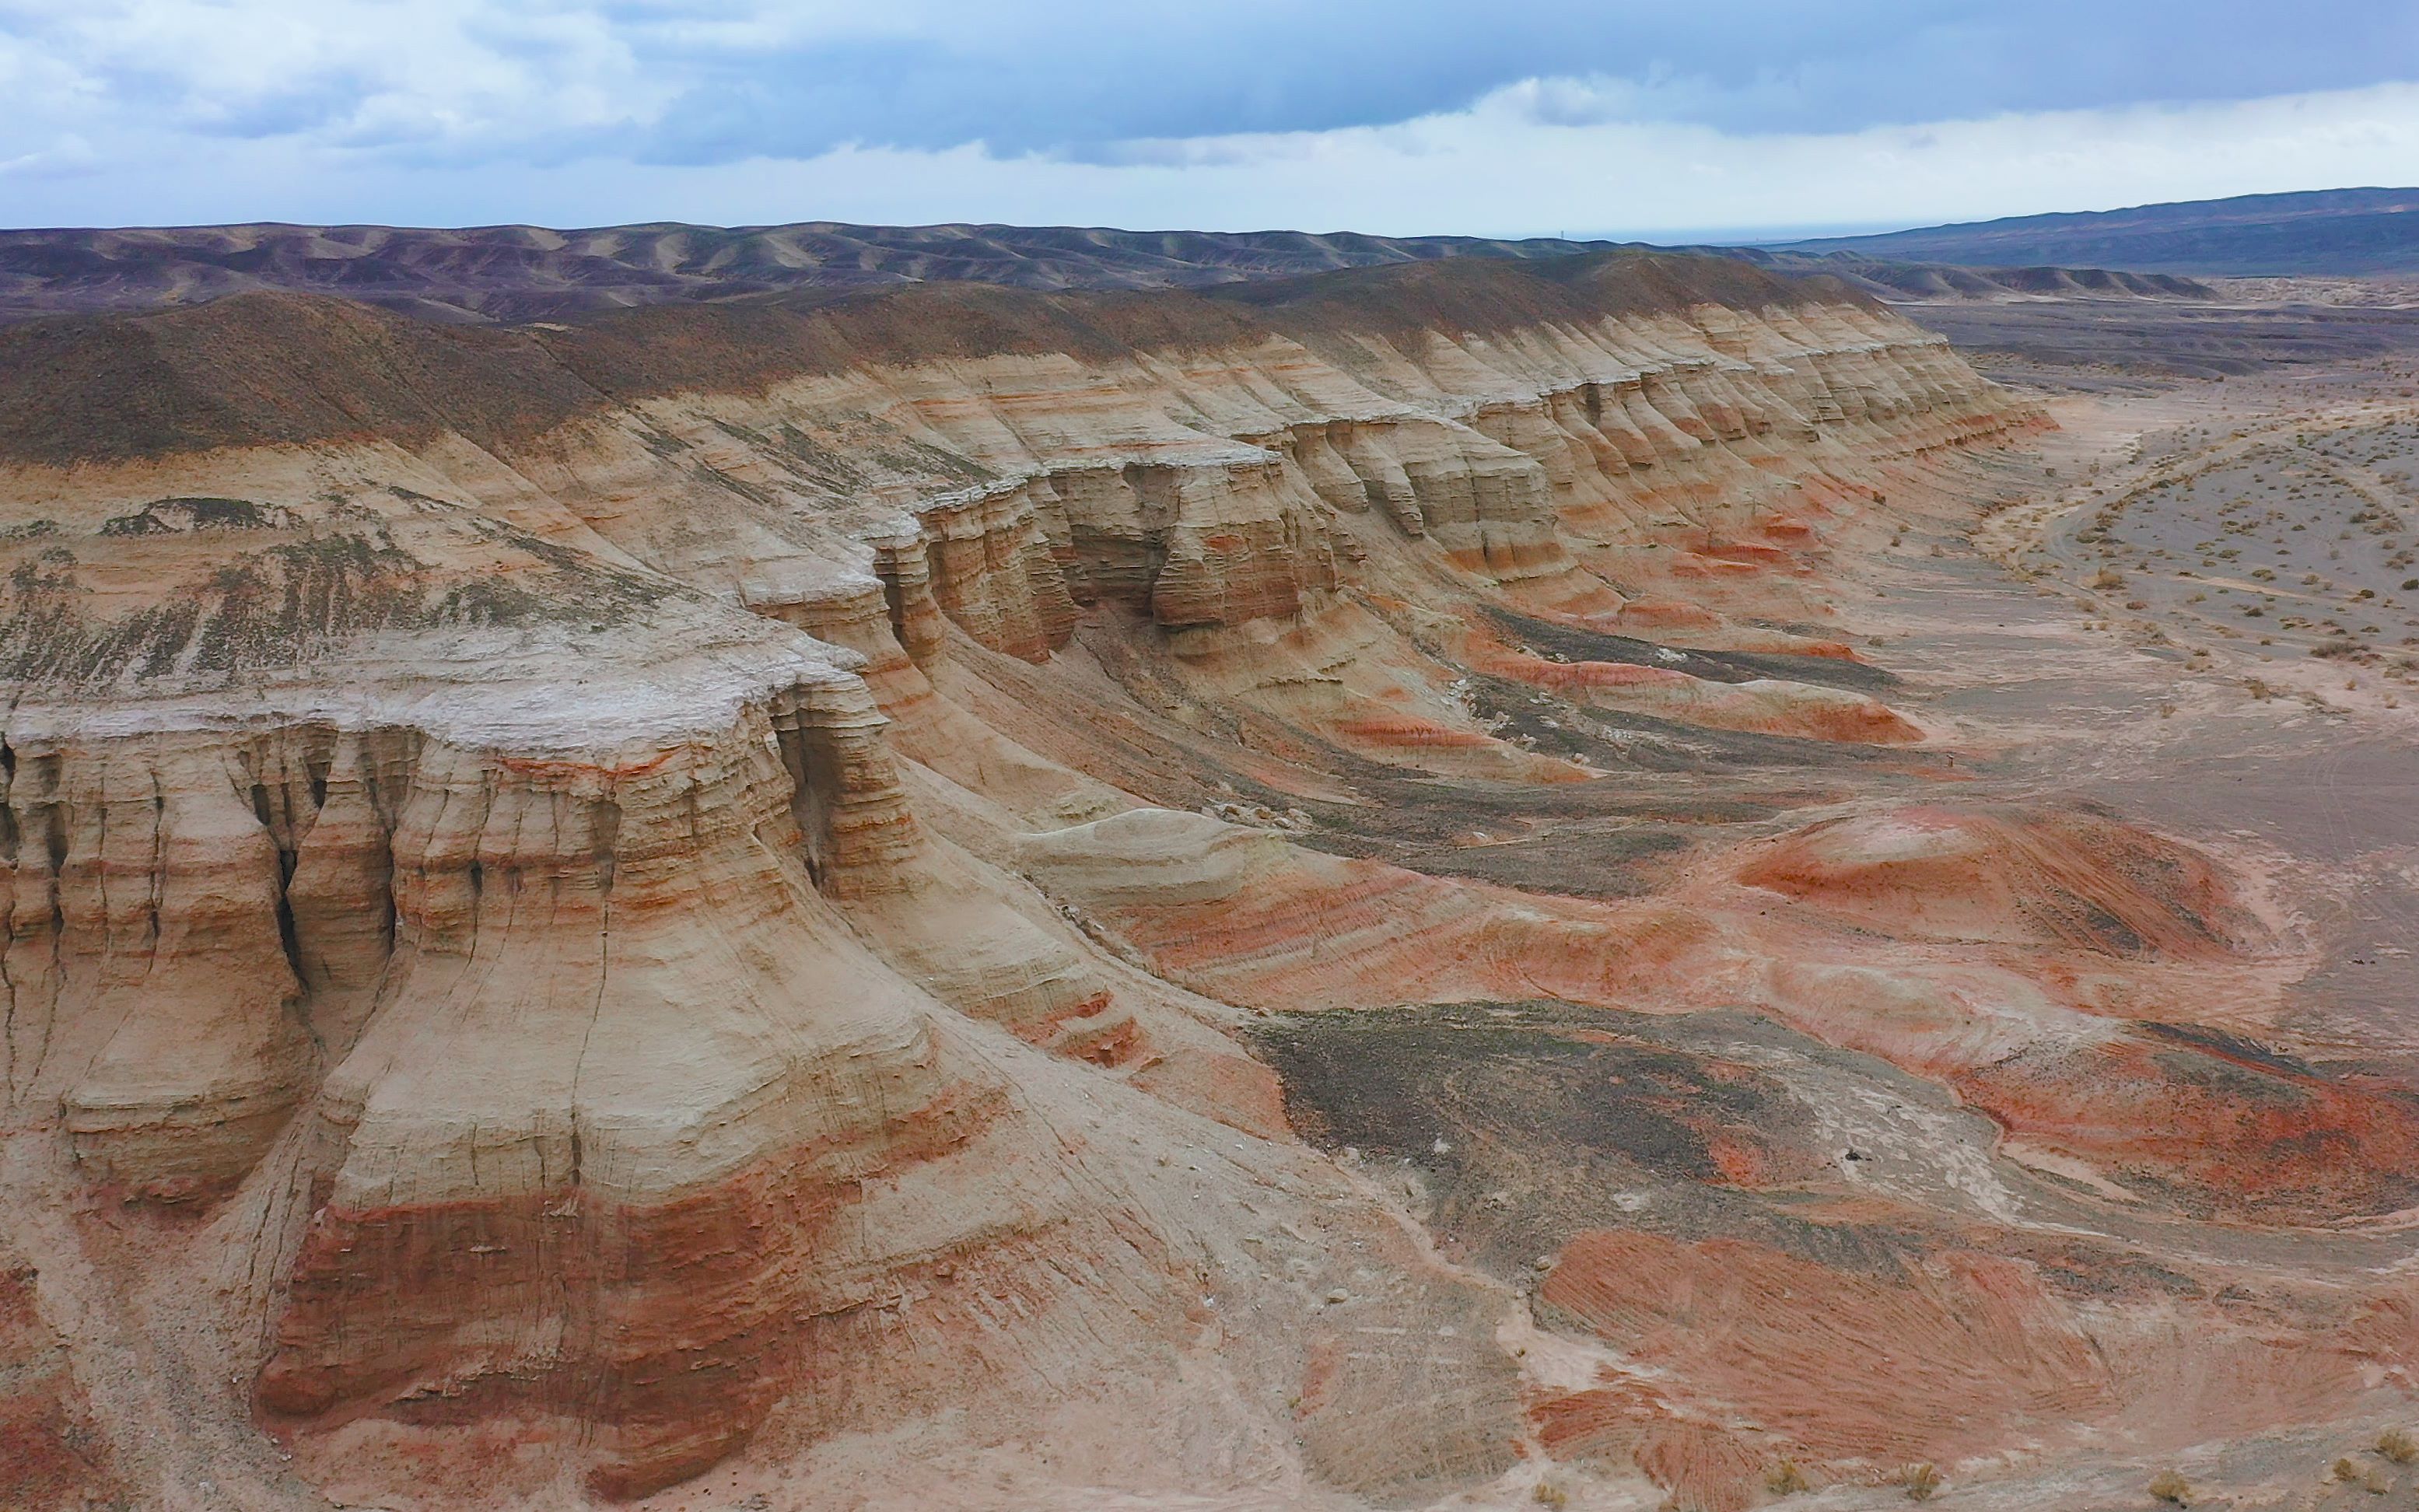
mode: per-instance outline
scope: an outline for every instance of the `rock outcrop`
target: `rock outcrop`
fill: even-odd
[[[1687,909],[1553,900],[1302,848],[1317,805],[1410,776],[1554,791],[1602,781],[1601,753],[1556,746],[1515,696],[1699,734],[1871,755],[1935,738],[1822,628],[1824,566],[1843,543],[1892,527],[1883,498],[2041,423],[1928,335],[1844,290],[1706,260],[1611,257],[1407,267],[1193,294],[1063,296],[937,285],[818,303],[658,308],[568,328],[461,331],[287,295],[0,333],[0,647],[11,682],[0,762],[8,1199],[112,1212],[62,1245],[97,1298],[129,1273],[181,1279],[121,1291],[203,1389],[178,1410],[223,1427],[254,1419],[328,1494],[427,1506],[639,1498],[707,1472],[793,1505],[813,1475],[866,1476],[861,1436],[914,1424],[959,1471],[981,1444],[1063,1433],[1083,1475],[1128,1476],[1136,1435],[1192,1419],[1143,1481],[1305,1489],[1404,1500],[1501,1475],[1539,1442],[1497,1329],[1510,1294],[1411,1241],[1364,1180],[1290,1137],[1271,1074],[1232,1032],[1256,1009],[1543,995],[1606,1005],[1684,961],[1734,984],[1754,974]],[[1853,919],[1893,884],[1810,832],[1733,879]],[[2149,940],[2151,903],[2083,889],[2057,939],[2109,914]],[[1777,979],[1756,990],[1814,1025],[1810,988]],[[2015,875],[1977,849],[1951,859],[1989,887]],[[1786,659],[1794,675],[1747,675],[1722,650]],[[1877,1317],[1939,1307],[1866,1288]],[[1693,652],[1624,639],[1679,623]],[[1589,1327],[1629,1328],[1589,1291]]]

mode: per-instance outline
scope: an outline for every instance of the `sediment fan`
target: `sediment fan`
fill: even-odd
[[[245,1505],[534,1506],[655,1497],[793,1507],[877,1494],[947,1504],[973,1485],[1049,1505],[1078,1489],[1397,1504],[1518,1478],[1545,1458],[1626,1454],[1679,1495],[1735,1497],[1783,1450],[1825,1472],[2126,1421],[2147,1386],[2102,1364],[2153,1308],[2230,1339],[2215,1304],[2130,1291],[2091,1313],[2026,1267],[1971,1248],[1982,1108],[2038,1143],[2088,1152],[2151,1112],[2186,1136],[2126,1155],[2200,1211],[2255,1222],[2378,1211],[2419,1149],[2400,1103],[2088,1011],[2058,982],[2140,993],[2180,966],[2228,982],[2265,936],[2215,862],[2106,817],[1931,806],[1773,837],[1672,881],[1607,852],[1578,874],[1398,865],[1407,838],[1477,855],[1469,812],[1600,812],[1687,764],[1796,764],[1787,781],[1943,779],[1933,730],[1830,628],[1837,564],[1984,480],[2042,414],[1860,293],[1717,259],[1604,255],[1537,262],[1464,257],[1189,292],[1051,294],[937,285],[813,300],[663,305],[556,329],[448,326],[292,293],[0,331],[0,555],[6,558],[7,1105],[0,1378],[18,1488],[144,1503],[204,1478]],[[1452,1186],[1433,1211],[1452,1254],[1403,1218],[1409,1167],[1331,1159],[1297,1135],[1387,1120],[1292,1098],[1251,1043],[1266,1013],[1545,1000],[1556,1057],[1635,1054],[1650,1084],[1771,1100],[1763,1124],[1657,1096],[1667,1182],[1707,1215],[1623,1239],[1555,1228],[1628,1190]],[[1725,1427],[1737,1372],[1682,1358],[1650,1388],[1595,1367],[1668,1323],[1614,1283],[1632,1267],[1713,1298],[1723,1274],[1810,1285],[1925,1353],[1906,1369],[1863,1359],[1795,1427]],[[1823,1180],[1838,1158],[1803,1082],[1839,1109],[1898,1105],[1939,1137],[1857,1209],[1759,1208],[1764,1184]],[[1822,957],[1908,888],[1933,899],[1926,974],[1859,973]],[[2268,1177],[2221,1081],[2308,1104],[2325,1180]],[[1768,1046],[1605,1037],[1644,995],[1676,1014],[1765,1013]],[[1959,984],[1982,972],[2042,984],[2021,1012],[1978,1008]],[[1502,1140],[1466,1153],[1422,1123],[1441,1170],[1492,1182]],[[2062,1264],[2121,1280],[2122,1263],[2075,1238]],[[1760,1373],[1816,1394],[1802,1359]],[[2313,1348],[2309,1381],[2355,1367]]]

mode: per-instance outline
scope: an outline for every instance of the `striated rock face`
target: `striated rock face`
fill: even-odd
[[[529,1507],[705,1496],[791,1508],[1029,1478],[1005,1504],[1064,1504],[1078,1490],[1405,1504],[1521,1482],[1523,1463],[1625,1455],[1656,1482],[1718,1505],[1781,1451],[1839,1465],[1973,1453],[2142,1400],[2103,1361],[2119,1334],[1960,1223],[2010,1222],[1991,1149],[1931,1188],[1826,1189],[1857,1107],[1949,1088],[2040,1166],[2096,1180],[2177,1222],[2310,1223],[2394,1212],[2418,1137],[2400,1096],[2276,1063],[2157,1010],[2170,972],[2257,988],[2287,946],[2215,857],[2098,812],[1903,801],[1953,733],[1858,654],[1832,597],[1857,560],[2042,422],[1925,333],[1841,288],[1681,258],[1402,267],[1189,295],[1054,295],[936,286],[809,303],[662,307],[565,329],[446,329],[298,297],[0,332],[0,652],[13,687],[0,732],[7,1199],[61,1215],[26,1242],[47,1286],[127,1315],[181,1396],[0,1384],[0,1412],[94,1423],[93,1486],[166,1487],[177,1464],[110,1447],[176,1441],[270,1503]],[[1541,1000],[1589,1012],[1762,1018],[1803,1063],[1775,1071],[1754,1044],[1647,1066],[1703,1193],[1806,1193],[1790,1213],[1638,1230],[1607,1172],[1524,1230],[1509,1187],[1426,1194],[1410,1157],[1453,1145],[1425,1124],[1394,1166],[1311,1150],[1240,1029],[1258,1015]],[[1539,881],[1489,872],[1493,825],[1603,811],[1692,761],[1756,766],[1756,841],[1627,872],[1585,857]],[[1758,1299],[1796,1286],[1871,1330],[1921,1335],[1941,1362],[1795,1412],[1780,1400],[1841,1357],[1792,1348]],[[1850,1073],[1869,1080],[1783,1131],[1729,1116]],[[1777,823],[1875,771],[1894,802]],[[1508,1230],[1439,1251],[1402,1211]],[[1670,1375],[1653,1395],[1571,1363],[1618,1357]],[[2314,1180],[2295,1139],[2350,1151]],[[2193,1137],[2128,1137],[2162,1107]]]
[[[300,981],[282,943],[280,855],[228,769],[228,750],[189,740],[148,742],[86,763],[30,740],[19,753],[7,801],[38,842],[21,842],[10,903],[9,974],[23,1033],[11,1033],[10,1079],[39,1086],[54,1056],[80,1066],[62,1096],[63,1122],[77,1161],[96,1182],[165,1197],[229,1184],[249,1170],[301,1094],[308,1048]]]
[[[372,1025],[329,1073],[316,1114],[343,1160],[322,1175],[259,1398],[271,1412],[310,1413],[398,1391],[475,1400],[492,1393],[581,1404],[609,1427],[601,1483],[650,1487],[713,1458],[762,1412],[767,1322],[792,1313],[781,1257],[807,1251],[855,1185],[969,1138],[982,1124],[979,1093],[952,1084],[908,997],[809,899],[788,776],[762,722],[754,735],[648,751],[631,766],[503,764],[433,744],[421,751],[393,834],[396,943]],[[519,1339],[463,1350],[501,1318],[515,1319]],[[837,845],[824,863],[840,875],[866,864]],[[665,1065],[682,1068],[677,1093],[662,1084]],[[681,984],[713,981],[707,999]]]

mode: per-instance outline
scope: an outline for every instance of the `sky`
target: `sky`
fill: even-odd
[[[2419,3],[2410,0],[2128,4],[2121,0],[0,0],[0,224],[14,226],[295,222],[422,224],[963,221],[1164,227],[1734,239],[2313,188],[2419,184]]]

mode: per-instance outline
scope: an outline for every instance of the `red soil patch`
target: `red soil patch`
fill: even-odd
[[[1375,863],[1304,856],[1297,866],[1263,870],[1236,891],[1198,903],[1111,906],[1102,910],[1163,975],[1229,1002],[1277,1011],[1425,1002],[1551,998],[1588,1003],[1626,1002],[1641,984],[1662,981],[1680,959],[1710,939],[1713,926],[1693,913],[1660,907],[1615,907],[1497,892]]]
[[[2075,1155],[2130,1185],[2168,1191],[2188,1207],[2224,1217],[2269,1222],[2315,1223],[2419,1207],[2419,1099],[2398,1089],[2330,1078],[2247,1044],[2193,1031],[2145,1026],[2141,1032],[2067,1056],[2025,1056],[1949,1077],[1961,1096],[2017,1136]]]
[[[2260,941],[2263,933],[2212,860],[2200,852],[2080,809],[2047,814],[1918,807],[1829,821],[1791,833],[1763,849],[1734,874],[1746,886],[1768,889],[1852,923],[1898,936],[2069,946],[2124,957],[2209,957]]]
[[[1667,571],[1672,578],[1750,578],[1757,575],[1759,569],[1750,563],[1726,560],[1699,553],[1687,553],[1680,556],[1668,566]]]
[[[29,1266],[8,1267],[0,1257],[0,1506],[14,1512],[56,1512],[126,1504],[60,1338],[37,1314],[34,1293],[35,1273]]]
[[[1624,1381],[1537,1404],[1532,1410],[1548,1451],[1566,1458],[1622,1446],[1681,1504],[1729,1512],[1752,1501],[1760,1468],[1781,1455],[1872,1470],[1920,1459],[1947,1461],[2002,1451],[2017,1440],[2075,1423],[2113,1405],[2110,1378],[2099,1355],[2028,1263],[1955,1249],[1887,1278],[1843,1273],[1748,1242],[1718,1240],[1691,1243],[1642,1232],[1593,1230],[1572,1240],[1540,1289],[1540,1301],[1649,1367],[1682,1382],[1699,1422],[1673,1421],[1660,1397]]]
[[[1490,737],[1477,733],[1457,730],[1410,715],[1395,716],[1368,716],[1337,721],[1332,728],[1335,733],[1348,739],[1371,745],[1410,749],[1471,749],[1491,745]]]
[[[1795,554],[1780,548],[1759,543],[1733,542],[1710,545],[1703,548],[1703,555],[1728,562],[1789,569],[1796,564]]]

